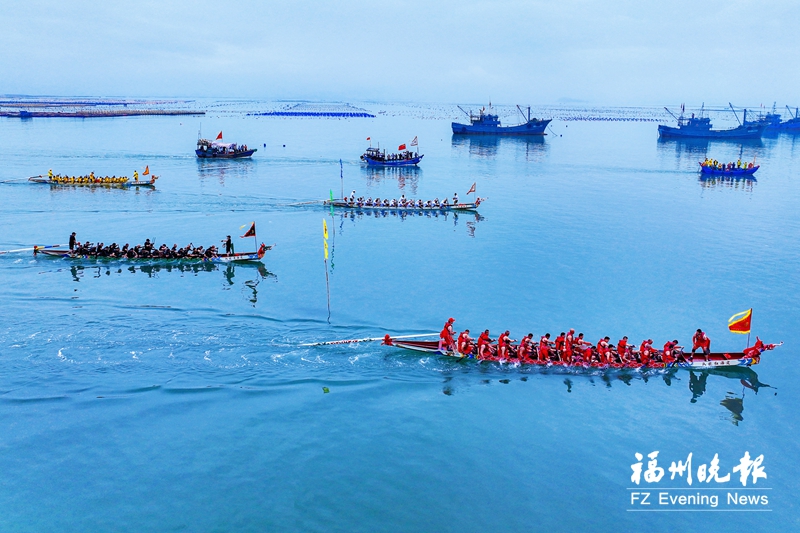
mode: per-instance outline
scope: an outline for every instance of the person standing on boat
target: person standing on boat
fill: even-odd
[[[456,351],[456,348],[453,336],[454,332],[453,323],[456,321],[451,316],[445,324],[443,329],[440,333],[440,337],[438,350],[440,351],[447,350]]]
[[[133,174],[134,179],[137,183],[139,180],[139,175],[137,170],[135,170]]]
[[[76,232],[72,232],[72,233],[69,238],[69,249],[71,252],[74,251],[75,246],[76,242]]]
[[[226,239],[227,240],[221,241],[224,243],[225,247],[225,251],[226,255],[233,255],[234,253],[234,245],[231,239],[231,235],[228,235]]]
[[[454,206],[458,204],[459,202],[458,196],[457,192],[455,192],[453,198],[453,204]]]
[[[564,342],[564,346],[563,359],[567,364],[571,364],[572,360],[572,355],[574,340],[574,336],[575,330],[571,328],[568,333],[565,337]]]
[[[693,345],[691,353],[691,360],[693,360],[694,355],[697,349],[701,349],[703,353],[705,362],[708,362],[708,357],[710,353],[710,340],[707,336],[701,329],[697,329],[697,330],[692,339]]]

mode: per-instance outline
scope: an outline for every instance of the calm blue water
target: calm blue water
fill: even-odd
[[[245,115],[275,108],[270,102],[215,102],[206,117],[0,120],[0,181],[55,172],[128,175],[146,165],[161,178],[155,191],[56,190],[19,181],[0,184],[0,249],[64,242],[73,230],[80,240],[212,244],[255,220],[260,241],[276,245],[261,268],[74,263],[22,254],[0,256],[0,531],[690,531],[795,531],[800,525],[798,506],[798,325],[800,318],[799,138],[778,135],[752,144],[658,142],[655,123],[555,120],[546,140],[451,139],[449,124],[460,112],[453,106],[359,104],[380,115],[374,119],[275,119]],[[562,373],[423,357],[371,343],[305,348],[301,342],[437,331],[450,315],[461,328],[556,334],[573,326],[594,342],[601,337],[688,341],[696,327],[705,328],[716,350],[741,350],[745,338],[727,333],[727,317],[753,306],[753,331],[769,342],[788,341],[748,374]],[[693,453],[697,465],[718,454],[725,474],[746,451],[764,457],[770,512],[628,512],[633,454],[659,450],[662,468]],[[473,182],[486,201],[477,215],[415,216],[329,213],[318,205],[292,205],[339,193],[339,158],[343,160],[343,188],[366,196],[463,197]],[[425,157],[419,170],[367,170],[358,164],[368,136],[390,149],[417,136]],[[704,156],[735,161],[739,153],[762,164],[757,183],[700,183],[695,167]],[[204,134],[260,147],[252,161],[202,162],[192,155],[201,121]],[[537,110],[534,114],[654,117],[659,110]],[[331,229],[330,316],[328,321],[321,221],[326,216]],[[688,486],[665,478],[655,488]],[[238,252],[252,246],[252,240],[237,239]],[[501,117],[515,123],[512,107]]]

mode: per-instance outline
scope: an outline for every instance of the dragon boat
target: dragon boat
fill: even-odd
[[[700,170],[702,174],[709,175],[731,177],[739,177],[752,176],[761,167],[757,165],[747,168],[735,168],[729,169],[716,167],[711,165],[706,165],[700,162]]]
[[[130,180],[126,177],[105,177],[83,176],[76,177],[46,176],[39,175],[27,178],[30,182],[49,185],[56,187],[92,187],[96,188],[100,187],[111,188],[147,188],[154,189],[157,176],[153,176],[147,181]]]
[[[228,263],[261,262],[266,252],[272,249],[275,245],[266,246],[263,242],[256,252],[250,252],[227,254],[220,254],[209,257],[175,257],[171,258],[157,257],[139,257],[133,258],[96,255],[79,255],[67,249],[45,249],[45,247],[34,247],[34,255],[42,255],[64,259],[81,260],[119,261],[128,262],[170,262],[174,263],[195,262]]]
[[[384,344],[407,350],[453,358],[459,360],[475,360],[481,362],[488,362],[492,361],[531,366],[542,366],[581,369],[621,369],[625,368],[636,369],[650,369],[681,368],[701,370],[748,367],[760,363],[761,355],[764,351],[771,350],[780,345],[766,344],[758,340],[755,346],[746,349],[742,352],[713,352],[708,355],[708,361],[704,360],[702,353],[695,355],[693,360],[689,354],[685,354],[685,362],[672,361],[668,363],[652,361],[646,365],[634,362],[625,364],[617,363],[575,363],[569,364],[561,361],[509,358],[501,359],[494,357],[478,358],[474,349],[468,354],[464,354],[450,350],[439,351],[439,341],[423,341],[386,339]]]
[[[420,207],[415,204],[404,206],[399,205],[391,206],[368,204],[364,202],[352,202],[344,200],[324,200],[324,206],[332,206],[336,208],[379,211],[400,211],[419,212],[423,211],[430,212],[459,211],[475,211],[485,199],[477,198],[475,202],[462,203],[433,206],[424,205]]]

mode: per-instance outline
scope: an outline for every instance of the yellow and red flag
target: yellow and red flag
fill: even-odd
[[[741,334],[749,334],[751,329],[752,308],[749,310],[736,314],[729,319],[728,324],[729,330],[734,333]]]
[[[399,144],[398,150],[406,150],[406,144],[401,144],[400,146]]]
[[[255,237],[256,235],[256,229],[255,222],[253,222],[250,228],[245,234],[240,237],[242,238]],[[242,229],[247,226],[245,225],[240,227],[240,229]]]

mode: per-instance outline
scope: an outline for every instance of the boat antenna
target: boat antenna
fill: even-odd
[[[729,105],[733,112],[736,118],[740,125],[742,125],[742,123],[739,119],[735,109],[734,108],[732,104],[732,103],[729,102]]]

